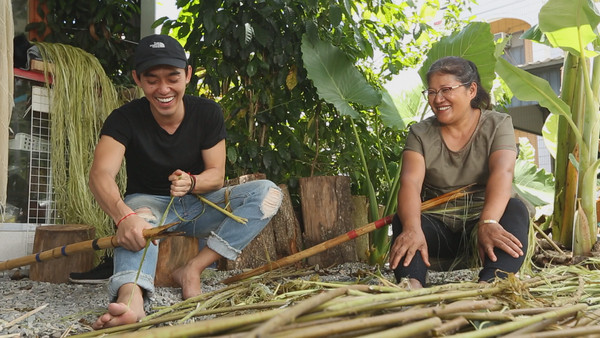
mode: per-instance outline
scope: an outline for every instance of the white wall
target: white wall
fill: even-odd
[[[541,8],[548,0],[478,0],[478,4],[471,6],[471,10],[462,14],[463,19],[475,15],[475,20],[489,22],[506,18],[519,19],[529,23],[532,27],[539,22],[538,15]],[[562,57],[564,54],[562,50],[558,48],[553,48],[537,43],[532,43],[532,50],[533,62],[546,60],[548,59]]]
[[[538,15],[540,8],[548,1],[544,0],[478,0],[478,4],[475,5],[471,5],[471,11],[467,13],[463,13],[464,18],[474,14],[479,19],[483,21],[492,21],[504,18],[511,18],[523,20],[533,25],[538,23]]]

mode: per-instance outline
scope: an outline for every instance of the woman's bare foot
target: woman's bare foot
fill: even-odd
[[[108,305],[108,312],[99,317],[96,322],[91,327],[96,330],[111,327],[127,324],[135,323],[139,320],[138,315],[124,303],[112,303]]]
[[[201,286],[200,272],[193,268],[194,267],[189,265],[185,265],[178,268],[174,271],[172,273],[173,280],[182,288],[183,300],[188,299],[199,295],[202,293]]]

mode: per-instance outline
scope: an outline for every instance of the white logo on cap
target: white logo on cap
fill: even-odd
[[[165,44],[162,42],[154,42],[150,45],[148,46],[151,48],[166,48]]]

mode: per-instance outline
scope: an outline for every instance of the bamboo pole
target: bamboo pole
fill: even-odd
[[[228,278],[220,281],[225,284],[228,284],[264,273],[279,268],[285,267],[300,261],[306,258],[322,252],[328,249],[373,231],[391,223],[394,215],[388,215],[388,216],[336,237],[294,254],[269,263],[254,269]],[[427,210],[458,198],[463,197],[469,194],[468,188],[473,185],[469,185],[452,191],[432,199],[425,201],[421,204],[421,211]]]
[[[52,259],[69,256],[78,253],[109,248],[114,248],[119,246],[116,235],[91,240],[74,243],[33,254],[5,261],[0,262],[0,271],[8,270],[22,266],[45,261]],[[155,239],[175,235],[180,235],[180,233],[165,231],[180,222],[175,222],[163,226],[150,229],[144,229],[143,234],[145,239]]]

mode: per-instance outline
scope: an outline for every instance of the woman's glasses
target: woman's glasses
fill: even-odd
[[[423,91],[422,92],[426,100],[431,100],[436,98],[438,94],[440,94],[445,98],[447,98],[451,94],[453,90],[461,86],[465,86],[470,85],[470,81],[469,83],[463,83],[453,86],[449,86],[440,88],[439,90],[427,89]]]

